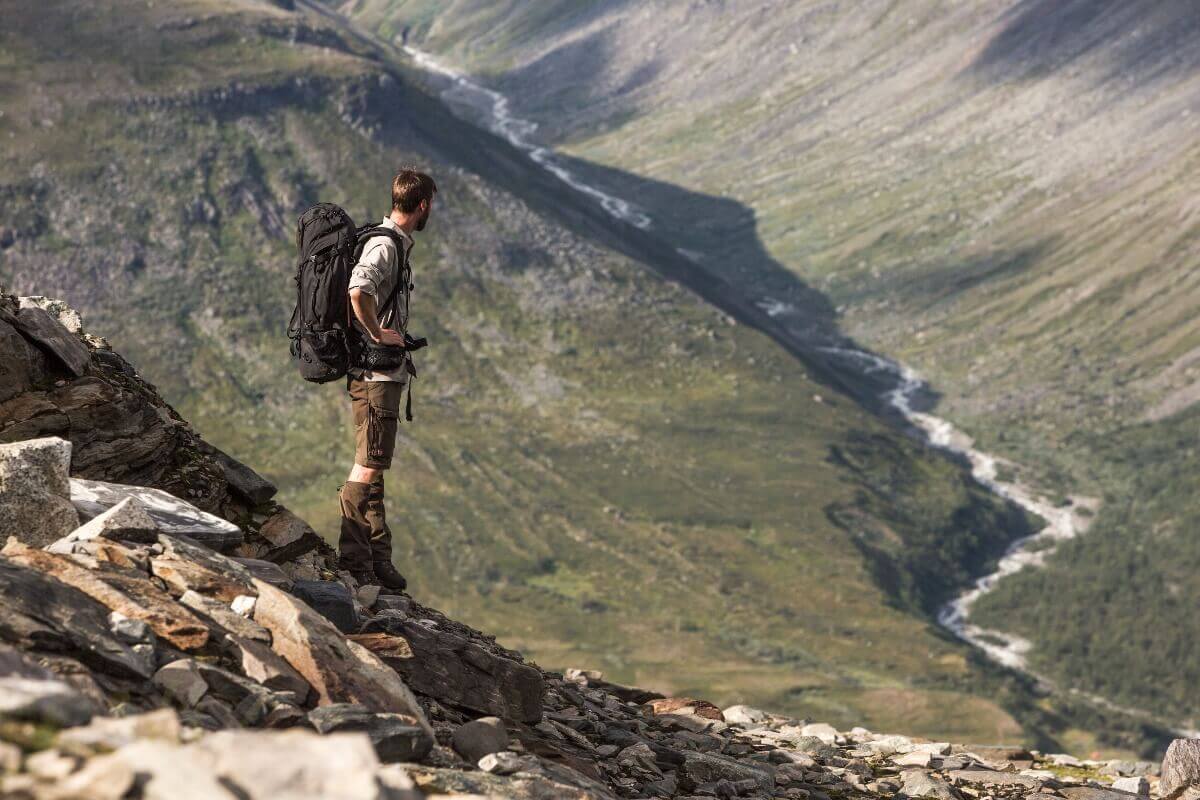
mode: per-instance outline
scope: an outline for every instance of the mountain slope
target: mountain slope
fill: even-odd
[[[763,294],[778,292],[778,264],[831,299],[843,327],[866,344],[919,368],[940,395],[937,408],[1049,496],[1088,495],[1104,501],[1089,535],[1051,555],[1048,570],[1003,583],[975,607],[978,622],[1036,638],[1032,666],[1063,684],[1153,710],[1180,724],[1198,697],[1182,656],[1145,662],[1146,650],[1184,654],[1200,632],[1190,624],[1158,625],[1159,619],[1188,619],[1197,597],[1183,576],[1200,568],[1187,485],[1196,477],[1187,441],[1194,437],[1199,326],[1192,309],[1200,244],[1195,172],[1200,104],[1200,16],[1192,3],[1164,0],[1133,5],[1101,0],[881,4],[631,4],[622,2],[514,4],[365,0],[344,5],[360,20],[471,71],[511,98],[514,113],[536,121],[540,140],[578,156],[579,173],[654,214],[661,236],[707,255],[703,266]],[[698,195],[722,196],[750,209],[767,263],[738,235],[747,220],[686,199]],[[783,298],[805,314],[824,313],[801,292]]]
[[[653,275],[655,246],[529,164],[521,153],[458,119],[420,89],[394,56],[324,18],[263,2],[197,1],[168,6],[21,2],[0,36],[0,57],[13,68],[1,85],[0,280],[25,293],[60,294],[78,306],[209,439],[276,480],[287,503],[328,534],[335,530],[334,493],[352,458],[347,413],[338,388],[304,386],[288,362],[282,333],[292,301],[290,219],[317,198],[342,202],[360,220],[384,213],[387,177],[399,162],[427,163],[441,186],[438,213],[418,250],[414,329],[432,341],[416,389],[417,424],[402,431],[401,465],[389,486],[400,561],[418,594],[552,666],[583,662],[663,690],[692,690],[720,700],[744,699],[835,721],[989,740],[1052,735],[1056,722],[1038,716],[1025,689],[982,668],[924,616],[1028,526],[1022,516],[986,495],[958,466],[926,450],[840,393],[817,363],[806,369],[764,336]],[[683,199],[743,216],[747,209],[694,193]]]

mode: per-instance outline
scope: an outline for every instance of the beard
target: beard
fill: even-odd
[[[414,227],[415,231],[423,231],[425,228],[429,217],[430,211],[428,208],[421,217],[416,223]]]

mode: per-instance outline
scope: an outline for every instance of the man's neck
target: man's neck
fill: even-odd
[[[418,220],[418,214],[406,214],[398,210],[392,210],[389,219],[406,234],[411,235]]]

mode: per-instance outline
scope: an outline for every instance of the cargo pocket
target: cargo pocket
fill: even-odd
[[[368,456],[373,461],[390,462],[398,425],[398,410],[370,403],[367,408],[366,433]]]

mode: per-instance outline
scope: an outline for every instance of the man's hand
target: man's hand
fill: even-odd
[[[380,329],[379,336],[375,339],[379,344],[394,346],[405,346],[405,341],[403,335],[396,331],[391,329]]]

